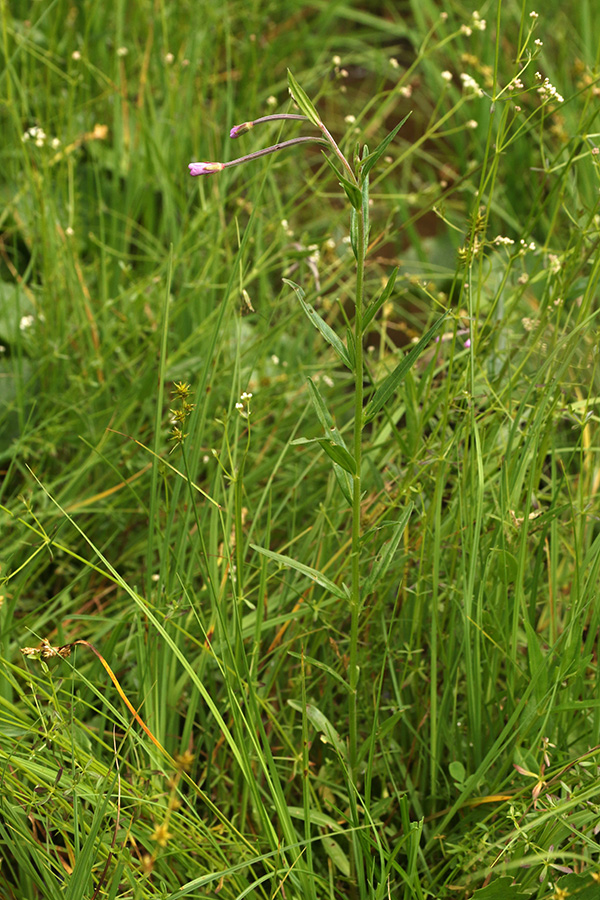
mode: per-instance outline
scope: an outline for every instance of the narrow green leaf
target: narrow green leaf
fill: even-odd
[[[348,691],[350,691],[350,686],[343,676],[334,669],[314,657],[298,653],[288,649],[288,655],[300,659],[304,659],[305,663],[326,672],[329,676],[338,682]]]
[[[352,370],[354,370],[355,362],[356,358],[355,349],[355,341],[353,332],[351,327],[349,325],[346,330],[346,346],[349,358],[352,364]]]
[[[376,164],[398,132],[411,114],[410,111],[401,121],[383,140],[378,146],[361,164],[361,176],[365,178]]]
[[[328,343],[332,346],[338,356],[347,367],[352,371],[352,365],[346,347],[343,342],[333,330],[304,298],[304,292],[300,286],[284,277],[283,281],[291,287],[295,292],[306,315]]]
[[[377,390],[365,408],[364,415],[365,424],[374,417],[398,388],[427,345],[439,329],[449,313],[448,309],[409,352],[405,356],[396,368],[383,382]]]
[[[334,173],[337,179],[340,183],[346,180],[339,170],[335,164],[328,155],[328,154],[323,148],[322,153],[325,161]]]
[[[322,124],[316,109],[303,89],[296,80],[289,69],[287,71],[289,92],[303,114],[307,116],[311,122],[318,127]]]
[[[361,200],[361,192],[358,187],[342,175],[338,169],[330,158],[325,150],[322,150],[324,159],[335,174],[340,185],[344,190],[351,204],[355,208],[360,208]]]
[[[335,425],[334,419],[328,409],[324,399],[310,376],[307,381],[310,396],[318,418],[326,434],[342,446],[346,447],[343,437]]]
[[[389,298],[393,290],[399,269],[397,266],[392,272],[384,289],[381,295],[367,307],[364,313],[362,322],[363,326],[363,333],[365,332],[379,311]]]
[[[362,201],[362,197],[360,189],[347,180],[345,179],[340,180],[340,184],[344,190],[353,208],[357,210],[360,209]]]
[[[264,556],[271,559],[288,568],[293,569],[306,576],[321,586],[340,599],[346,599],[346,595],[343,589],[333,582],[323,574],[317,570],[301,563],[288,556],[271,551],[254,544],[251,544],[252,549]]]
[[[356,209],[352,208],[351,212],[350,233],[350,243],[355,259],[358,260],[358,221]]]
[[[328,438],[333,441],[342,448],[347,449],[343,437],[337,428],[322,396],[310,377],[307,381],[310,395],[318,418]],[[352,478],[347,471],[333,459],[334,474],[339,487],[347,503],[352,505],[353,483]],[[309,442],[302,439],[292,442],[292,443]],[[316,439],[319,443],[321,439]]]
[[[321,438],[318,441],[322,448],[329,457],[343,469],[352,475],[356,474],[356,466],[355,461],[350,452],[332,440]]]
[[[362,591],[364,597],[368,596],[377,584],[379,580],[383,578],[393,559],[399,544],[414,508],[414,504],[410,502],[401,517],[395,525],[390,539],[384,546],[381,554],[375,563],[371,572],[364,584]]]
[[[347,856],[335,839],[330,836],[324,836],[321,841],[326,852],[338,870],[347,878],[350,874],[350,863]]]
[[[324,848],[334,864],[346,877],[350,874],[350,866],[348,858],[344,852],[333,838],[328,834],[324,834],[321,839]],[[342,827],[332,818],[317,810],[311,809],[309,812],[309,820],[312,825],[319,828],[327,828],[334,832],[339,833],[343,831]],[[287,807],[288,814],[293,817],[305,821],[305,810],[299,807]]]
[[[370,227],[369,187],[369,182],[368,177],[365,177],[362,183],[361,190],[361,196],[364,227],[364,244],[365,256],[369,245]]]
[[[311,824],[321,828],[328,828],[335,832],[340,833],[344,831],[343,827],[334,819],[315,809],[309,809],[309,820]],[[293,807],[287,807],[288,812],[291,817],[303,820],[305,817],[304,809],[300,807]],[[300,654],[290,653],[290,655],[300,657]]]
[[[346,757],[346,746],[344,742],[337,731],[326,716],[313,704],[307,703],[305,709],[307,717],[315,729],[323,734],[325,738],[325,743],[329,743],[333,745],[343,759]],[[302,712],[302,704],[292,699],[288,699],[287,703],[292,708],[298,711]]]

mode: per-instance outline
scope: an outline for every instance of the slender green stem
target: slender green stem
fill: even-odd
[[[354,821],[358,821],[356,799],[358,788],[357,754],[358,750],[357,701],[359,676],[358,655],[359,620],[361,603],[360,582],[361,500],[361,476],[363,409],[363,369],[362,324],[364,281],[364,263],[366,248],[366,228],[365,215],[369,213],[364,203],[356,213],[357,234],[356,247],[357,266],[354,332],[355,341],[355,399],[354,422],[354,458],[356,469],[353,477],[351,579],[351,619],[349,665],[349,745],[350,803]],[[359,897],[365,897],[364,873],[360,837],[356,832],[353,841],[353,869],[357,880]]]
[[[354,422],[354,457],[356,469],[353,479],[352,528],[352,542],[351,619],[349,675],[350,693],[349,731],[350,753],[350,766],[352,777],[356,778],[357,730],[357,688],[359,677],[357,661],[358,655],[358,633],[360,602],[360,548],[361,526],[361,480],[363,397],[363,372],[364,368],[362,340],[362,315],[364,283],[365,229],[364,212],[362,208],[357,213],[357,244],[356,303],[354,328],[355,344],[355,399]]]

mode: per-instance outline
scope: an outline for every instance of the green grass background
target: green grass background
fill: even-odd
[[[0,283],[0,898],[333,898],[528,897],[597,896],[600,705],[598,688],[599,566],[598,356],[600,27],[593,2],[546,2],[534,22],[529,5],[511,0],[481,3],[486,31],[472,30],[472,7],[459,2],[156,2],[2,2]],[[320,445],[292,442],[323,435],[306,384],[312,378],[345,436],[351,427],[354,385],[307,319],[284,277],[299,283],[330,326],[344,338],[355,294],[347,202],[318,148],[298,147],[207,178],[189,179],[189,160],[228,160],[307,130],[277,121],[230,142],[230,126],[272,112],[289,112],[288,66],[350,157],[357,139],[373,148],[408,111],[412,114],[372,175],[366,294],[372,300],[398,265],[397,286],[367,340],[368,392],[445,308],[452,310],[441,339],[430,346],[370,428],[364,455],[362,572],[372,580],[361,607],[358,778],[347,769],[348,681],[350,516]],[[81,644],[66,660],[35,661],[19,652],[46,637],[54,647],[85,639],[100,652],[164,754],[134,719],[97,657]],[[194,392],[182,447],[172,440],[173,385],[184,381]],[[252,549],[254,544],[323,573],[339,592]],[[377,565],[410,502],[414,509],[388,568]],[[541,104],[535,71],[555,85],[565,102]],[[460,73],[473,76],[485,93],[480,98],[461,91]],[[252,391],[249,420],[234,407],[243,391]],[[520,74],[524,89],[504,90]]]

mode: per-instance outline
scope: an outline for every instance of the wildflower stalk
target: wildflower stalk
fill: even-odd
[[[362,485],[361,479],[363,427],[381,409],[389,395],[395,390],[421,349],[420,345],[389,375],[364,409],[363,383],[364,373],[363,332],[380,306],[365,315],[365,266],[369,229],[368,189],[369,173],[405,120],[401,121],[372,154],[365,146],[362,158],[356,153],[353,167],[340,149],[302,88],[288,71],[289,90],[303,115],[278,114],[242,123],[231,128],[230,137],[236,138],[252,129],[257,123],[286,118],[308,122],[321,132],[322,137],[300,137],[279,143],[226,163],[193,163],[189,166],[191,175],[212,174],[291,146],[310,141],[326,145],[342,165],[341,172],[331,163],[351,204],[351,242],[356,264],[354,327],[346,345],[306,301],[301,287],[288,282],[296,291],[303,309],[354,376],[354,404],[352,449],[348,450],[317,388],[311,383],[311,393],[321,419],[331,429],[320,444],[333,460],[340,487],[351,506],[351,562],[349,659],[347,676],[349,690],[347,784],[353,835],[351,841],[351,865],[358,896],[364,899],[367,895],[366,874],[360,830],[358,752],[358,688],[360,675],[358,653],[362,599],[361,593]],[[236,498],[236,562],[240,608],[242,599],[241,582],[243,565],[241,507],[241,471],[239,471]],[[328,582],[321,573],[270,550],[252,545],[255,550],[312,576],[321,584]],[[388,284],[391,293],[395,277],[393,273]],[[306,813],[306,833],[308,842],[310,830]],[[330,589],[335,593],[340,588],[331,582]],[[433,329],[422,340],[427,340],[435,333]],[[373,586],[370,582],[365,591],[369,593]]]
[[[354,420],[353,451],[355,466],[353,478],[352,513],[351,576],[349,674],[349,765],[352,784],[349,792],[353,817],[358,825],[358,814],[355,791],[358,787],[357,755],[358,747],[358,684],[359,678],[358,655],[359,624],[361,600],[360,579],[360,558],[362,527],[361,514],[361,479],[363,412],[363,377],[364,369],[362,327],[364,288],[364,267],[366,251],[366,204],[362,204],[356,212],[357,235],[356,248],[356,287],[354,329],[355,361]],[[360,889],[363,878],[362,854],[359,836],[355,832],[352,843],[353,848],[352,859],[354,872],[358,877]],[[365,896],[361,888],[359,896]]]

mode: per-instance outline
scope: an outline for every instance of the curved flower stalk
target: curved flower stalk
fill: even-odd
[[[327,141],[321,138],[315,137],[300,137],[290,140],[281,142],[227,162],[193,162],[189,164],[189,172],[191,176],[210,175],[215,174],[229,168],[278,151],[297,144],[311,142],[315,142],[327,145]],[[244,123],[236,128],[242,128],[251,125],[253,123]],[[306,118],[298,116],[296,118]]]

